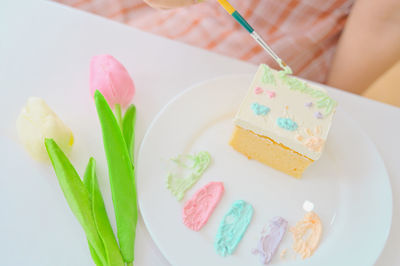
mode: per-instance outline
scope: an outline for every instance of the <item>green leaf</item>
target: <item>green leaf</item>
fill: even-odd
[[[135,105],[131,104],[125,113],[122,122],[123,134],[127,147],[132,163],[133,166],[134,164],[134,154],[135,134],[136,110],[136,109]]]
[[[116,266],[120,265],[123,266],[125,265],[122,257],[109,220],[101,193],[99,188],[98,183],[96,172],[96,162],[94,158],[90,158],[86,169],[84,179],[84,183],[89,192],[91,199],[92,207],[92,211],[100,238],[103,242],[104,247],[107,260],[109,265]]]
[[[90,158],[89,162],[86,168],[86,170],[84,176],[83,182],[89,194],[89,197],[91,201],[91,205],[92,203],[92,197],[91,193],[92,181],[92,172],[94,168],[92,167],[93,163],[92,158]],[[96,252],[88,240],[88,244],[91,255],[93,260],[97,266],[103,266]],[[107,260],[106,254],[104,254],[104,256]]]
[[[115,116],[117,120],[117,122],[120,128],[122,128],[122,116],[121,105],[119,104],[115,104],[115,108],[114,106],[115,112]]]
[[[134,259],[134,247],[137,217],[138,213],[134,175],[134,171],[122,132],[112,111],[104,97],[99,91],[96,91],[94,98],[102,130],[104,148],[107,160],[112,196],[117,226],[117,234],[120,246],[121,252],[125,262],[132,262]]]
[[[45,145],[61,188],[69,206],[75,216],[81,225],[89,242],[103,265],[107,265],[107,261],[103,254],[105,253],[102,241],[97,232],[97,228],[92,214],[90,197],[82,181],[71,163],[66,156],[53,139],[49,139],[45,138]]]
[[[94,158],[91,157],[86,167],[86,169],[84,175],[83,182],[88,192],[90,198],[91,200],[92,194],[92,185],[93,175],[96,175],[95,170],[96,163],[94,159]]]
[[[88,240],[88,244],[91,255],[94,262],[96,266],[103,266],[103,265],[99,257],[93,247]]]

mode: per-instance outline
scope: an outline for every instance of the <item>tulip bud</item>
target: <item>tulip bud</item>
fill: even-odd
[[[50,108],[42,98],[32,97],[28,99],[26,106],[22,109],[16,122],[19,139],[31,156],[38,161],[48,161],[48,155],[44,144],[45,138],[50,138],[54,139],[64,152],[68,152],[71,148],[74,141],[72,132]]]
[[[113,109],[115,104],[119,104],[125,108],[131,101],[135,92],[134,84],[129,74],[123,65],[110,55],[99,55],[93,57],[90,64],[90,86],[91,94],[94,95],[95,91],[98,90],[102,93],[111,107]]]

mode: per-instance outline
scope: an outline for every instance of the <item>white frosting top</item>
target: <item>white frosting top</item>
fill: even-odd
[[[336,102],[329,97],[324,89],[304,82],[294,77],[286,75],[283,71],[276,71],[271,69],[265,65],[260,65],[248,92],[240,106],[239,110],[233,122],[242,128],[250,130],[259,135],[266,136],[307,157],[313,160],[317,160],[320,156],[330,128],[333,116],[335,112]]]

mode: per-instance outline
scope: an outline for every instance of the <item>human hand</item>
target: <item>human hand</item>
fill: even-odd
[[[201,1],[202,0],[144,0],[148,5],[154,8],[161,9],[168,9],[186,6],[192,5],[197,3]]]

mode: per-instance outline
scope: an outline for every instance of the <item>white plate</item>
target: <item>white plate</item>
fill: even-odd
[[[256,246],[261,230],[273,216],[281,216],[288,220],[290,225],[301,219],[305,213],[301,206],[307,199],[315,204],[315,211],[321,218],[323,225],[323,236],[319,247],[312,257],[303,261],[291,251],[291,234],[287,233],[278,253],[287,247],[288,252],[284,260],[277,254],[272,261],[273,265],[372,265],[380,254],[389,233],[392,213],[392,194],[388,176],[382,160],[376,148],[364,132],[339,107],[322,157],[307,170],[300,181],[257,162],[248,159],[231,148],[228,144],[233,128],[232,119],[250,83],[251,75],[242,75],[216,79],[194,86],[178,96],[162,110],[149,129],[142,143],[138,158],[137,170],[139,201],[141,211],[146,224],[154,240],[171,264],[179,266],[193,265],[260,265],[258,258],[250,253]],[[202,150],[208,150],[212,157],[212,163],[195,186],[187,192],[183,200],[179,203],[166,188],[165,181],[170,164],[169,159],[179,154],[197,152]],[[233,255],[223,258],[215,253],[213,243],[220,221],[235,200],[244,200],[253,205],[255,211],[251,223]],[[223,181],[225,188],[225,194],[206,225],[200,232],[194,232],[185,227],[182,222],[182,206],[197,190],[210,181]]]

